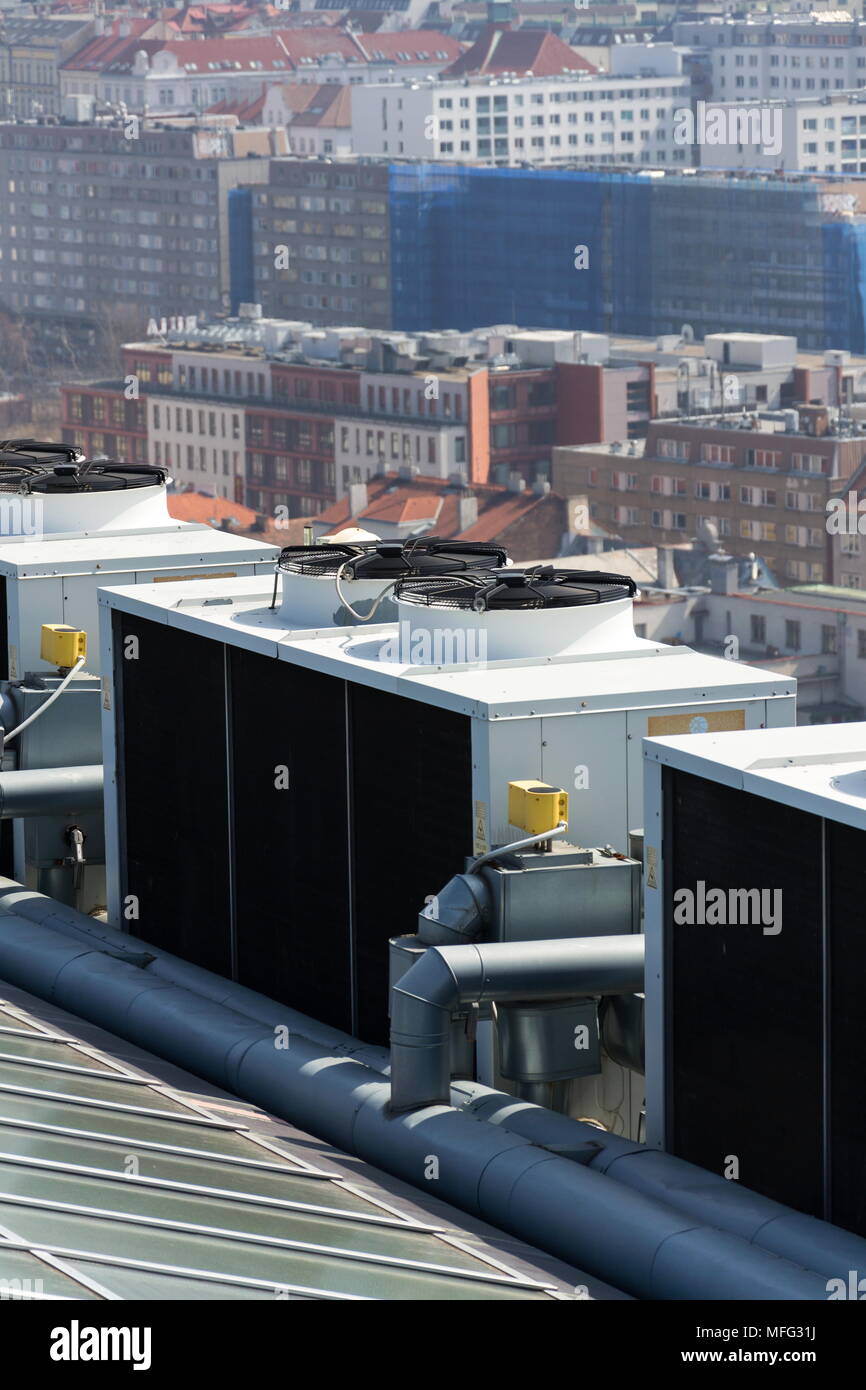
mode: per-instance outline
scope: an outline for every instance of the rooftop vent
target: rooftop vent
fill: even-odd
[[[144,464],[132,464],[110,460],[90,461],[74,446],[25,439],[0,441],[0,494],[32,498],[40,510],[40,530],[42,534],[91,533],[96,531],[165,528],[171,524],[166,501],[167,474],[164,469]]]
[[[283,598],[279,618],[295,627],[344,626],[374,616],[379,622],[395,620],[396,609],[389,593],[394,582],[412,577],[452,576],[459,572],[497,569],[507,564],[507,552],[500,547],[424,536],[404,542],[375,540],[365,542],[285,547],[276,566],[283,576]]]
[[[465,650],[476,652],[476,661],[555,656],[580,652],[628,651],[646,644],[633,633],[632,601],[638,587],[629,577],[586,571],[557,570],[550,566],[537,566],[522,572],[507,569],[439,577],[408,578],[397,583],[394,594],[400,618],[409,622],[409,650],[436,651],[435,632],[444,627],[474,632],[474,642],[465,641]],[[432,639],[426,644],[420,639],[423,632]]]

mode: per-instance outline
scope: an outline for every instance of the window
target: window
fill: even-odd
[[[796,652],[801,650],[801,624],[799,620],[785,620],[785,645],[790,650]],[[862,630],[862,635],[866,638],[866,630]],[[862,654],[866,658],[866,648]]]
[[[836,654],[837,650],[837,627],[833,624],[825,624],[821,626],[821,650],[822,654]]]
[[[752,614],[750,618],[750,640],[753,645],[764,646],[767,640],[766,635],[766,618],[762,615]]]

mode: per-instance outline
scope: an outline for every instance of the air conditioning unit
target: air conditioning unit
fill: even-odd
[[[397,615],[392,593],[395,582],[405,577],[444,575],[467,569],[482,570],[506,565],[507,555],[502,547],[425,537],[405,541],[343,540],[342,533],[327,543],[283,548],[278,561],[277,572],[282,578],[282,600],[278,612],[284,626],[297,629],[348,625],[377,616],[379,621],[393,621]]]
[[[863,1184],[866,1155],[862,1092],[866,1050],[862,1019],[866,982],[866,935],[861,927],[866,886],[866,723],[845,723],[647,741],[645,863],[647,1133],[649,1142],[786,1204],[866,1236]]]
[[[634,582],[617,576],[544,570],[518,574],[507,569],[405,578],[393,590],[399,621],[312,631],[287,631],[287,615],[276,610],[270,584],[255,578],[105,589],[100,596],[107,671],[103,707],[107,797],[106,822],[110,920],[136,935],[372,1041],[386,1035],[388,939],[413,930],[419,907],[473,855],[514,838],[506,809],[508,781],[534,776],[571,792],[570,839],[577,844],[628,848],[628,830],[642,819],[641,738],[646,734],[793,723],[795,682],[721,659],[638,639],[630,622]]]
[[[6,735],[45,704],[64,679],[62,671],[42,654],[42,626],[61,624],[87,633],[86,661],[47,710],[3,748],[2,768],[27,770],[101,763],[100,706],[101,663],[96,591],[103,582],[138,583],[216,574],[232,577],[272,573],[276,548],[222,533],[209,526],[178,522],[168,513],[165,471],[145,465],[87,461],[73,446],[24,440],[6,442],[0,449],[0,698]],[[80,819],[85,841],[86,867],[73,871],[65,837],[69,815],[0,822],[0,872],[87,910],[105,905],[102,815],[96,812]]]
[[[15,441],[0,447],[0,680],[50,669],[40,654],[40,631],[42,623],[67,623],[88,633],[88,669],[95,674],[100,670],[96,593],[101,582],[130,583],[196,577],[218,572],[226,577],[271,571],[278,552],[273,546],[221,532],[208,525],[177,521],[168,512],[165,470],[143,464],[88,462],[74,446]]]

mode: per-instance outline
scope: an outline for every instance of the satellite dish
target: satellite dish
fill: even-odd
[[[694,342],[695,338],[695,334],[692,325],[688,324],[683,324],[681,330],[681,340],[688,343]]]

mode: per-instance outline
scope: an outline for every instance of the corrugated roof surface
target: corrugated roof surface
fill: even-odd
[[[351,1181],[346,1157],[293,1129],[291,1146],[241,1124],[240,1116],[261,1116],[264,1130],[289,1128],[154,1058],[155,1074],[128,1061],[148,1055],[26,995],[0,984],[0,1293],[9,1298],[204,1300],[288,1298],[437,1300],[542,1299],[567,1297],[568,1285],[505,1266],[475,1233],[461,1241],[452,1220],[460,1214],[435,1203],[452,1221],[419,1221],[408,1202],[396,1203],[367,1165],[352,1163],[359,1180]],[[118,1042],[108,1053],[85,1038]],[[159,1077],[167,1074],[182,1079],[183,1092]]]

